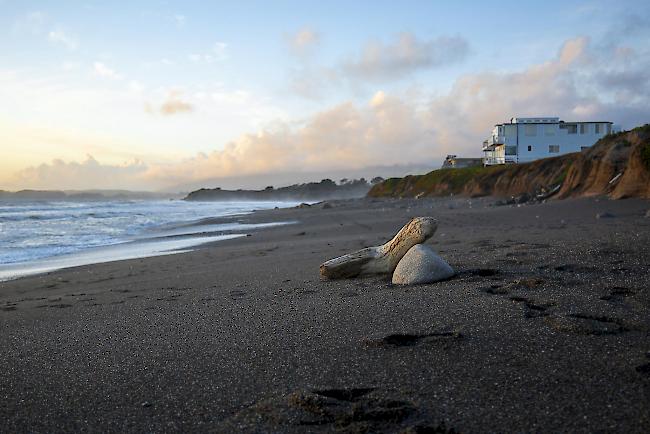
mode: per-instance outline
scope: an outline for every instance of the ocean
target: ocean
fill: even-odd
[[[249,225],[235,221],[227,223],[213,223],[215,218],[248,214],[257,209],[292,206],[296,203],[276,202],[189,202],[178,200],[126,200],[122,201],[84,202],[59,201],[17,202],[0,201],[0,280],[4,280],[67,267],[101,262],[182,252],[202,243],[243,236],[249,230],[280,223]]]

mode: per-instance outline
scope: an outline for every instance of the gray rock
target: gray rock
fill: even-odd
[[[429,246],[418,244],[411,248],[399,262],[393,274],[392,283],[401,285],[430,283],[447,279],[451,277],[455,274],[454,270],[435,252]]]
[[[608,212],[597,213],[596,218],[599,219],[613,218],[616,217],[612,214]]]
[[[650,209],[646,211],[645,216],[646,218],[650,218]]]

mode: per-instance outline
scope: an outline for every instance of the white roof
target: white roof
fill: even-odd
[[[557,117],[515,117],[511,119],[511,123],[558,123],[560,119]]]

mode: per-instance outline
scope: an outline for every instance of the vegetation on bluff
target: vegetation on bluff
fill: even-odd
[[[586,151],[533,161],[529,163],[495,166],[436,170],[424,175],[413,175],[402,178],[391,178],[374,186],[367,195],[371,197],[412,197],[458,195],[473,197],[490,195],[497,196],[515,196],[523,194],[546,194],[551,191],[557,191],[558,198],[605,194],[614,198],[631,197],[641,197],[650,198],[650,124],[632,130],[606,136]]]

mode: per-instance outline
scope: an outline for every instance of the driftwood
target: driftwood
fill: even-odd
[[[437,228],[437,221],[431,217],[415,217],[410,220],[391,240],[380,246],[370,247],[326,261],[320,267],[320,273],[323,278],[330,279],[347,278],[371,274],[385,274],[392,273],[401,259],[414,245],[423,243],[434,234]]]

